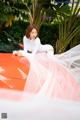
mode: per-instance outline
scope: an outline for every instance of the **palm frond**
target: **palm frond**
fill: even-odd
[[[71,5],[71,10],[72,14],[70,14],[70,16],[66,19],[65,20],[65,16],[63,20],[61,20],[61,23],[59,25],[59,38],[56,43],[56,51],[57,53],[64,52],[65,51],[67,47],[70,43],[75,37],[76,36],[77,36],[80,31],[80,25],[77,26],[78,21],[77,18],[80,10],[79,5],[79,0],[78,1],[75,6],[74,8],[74,6],[75,2],[74,4],[74,0],[73,0],[72,7]]]

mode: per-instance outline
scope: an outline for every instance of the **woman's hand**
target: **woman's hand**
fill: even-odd
[[[17,51],[13,51],[13,54],[17,56],[21,56],[19,57],[24,56],[23,51],[21,50]]]

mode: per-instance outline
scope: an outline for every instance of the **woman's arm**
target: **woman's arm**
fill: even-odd
[[[25,37],[24,35],[23,40],[24,52],[27,53],[28,47],[28,40],[26,36]]]
[[[33,55],[37,53],[39,50],[41,43],[39,38],[37,37],[35,40],[35,45],[32,53]]]

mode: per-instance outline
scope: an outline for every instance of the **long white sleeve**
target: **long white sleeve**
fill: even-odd
[[[27,53],[28,47],[28,40],[26,36],[25,37],[24,35],[23,40],[24,52]]]
[[[41,45],[40,40],[38,37],[35,39],[35,44],[32,54],[36,54],[39,50]]]

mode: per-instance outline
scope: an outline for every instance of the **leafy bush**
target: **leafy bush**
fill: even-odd
[[[54,46],[56,42],[58,35],[58,24],[43,24],[40,29],[40,31],[39,35],[41,39],[41,42],[44,44],[50,44]]]

